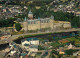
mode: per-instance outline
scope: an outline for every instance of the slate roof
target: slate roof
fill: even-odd
[[[21,56],[26,56],[28,54],[26,53],[21,53]]]
[[[30,9],[29,14],[32,14],[31,10]]]
[[[38,38],[26,38],[27,41],[38,40]]]
[[[29,46],[29,44],[24,44],[24,46]]]
[[[38,48],[38,45],[31,45],[30,48]]]

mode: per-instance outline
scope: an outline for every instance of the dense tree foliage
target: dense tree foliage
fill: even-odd
[[[0,22],[0,27],[9,27],[13,26],[14,22],[16,19],[17,18],[10,18],[8,19],[1,19]]]
[[[47,8],[50,6],[44,6],[46,5],[42,6],[38,9],[37,10],[34,6],[30,7],[29,5],[27,12],[26,10],[25,14],[16,16],[16,18],[24,18],[26,16],[27,18],[27,15],[30,9],[31,9],[34,15],[34,18],[38,18],[38,17],[42,18],[49,17],[52,15],[54,16],[55,20],[59,21],[57,20],[62,21],[67,21],[71,22],[72,26],[73,27],[77,28],[80,27],[79,23],[80,25],[80,19],[79,21],[80,17],[78,16],[76,16],[72,13],[68,13],[60,11],[56,12],[50,11],[50,8]],[[0,20],[0,27],[4,27],[11,26],[13,25],[13,21],[9,19],[9,21],[7,20]],[[51,6],[51,8],[52,8],[52,7]],[[5,22],[7,23],[4,23]]]
[[[79,50],[68,49],[70,50],[66,50],[65,53],[68,55],[74,55],[72,54],[78,51]]]
[[[80,25],[79,16],[74,16],[74,14],[72,13],[66,13],[59,11],[58,12],[52,13],[55,17],[55,20],[66,21],[72,22],[71,23],[73,28],[74,27],[80,27],[79,25],[79,23]]]
[[[38,50],[44,50],[45,48],[43,46],[39,45],[38,48]]]
[[[60,12],[53,13],[54,17],[55,15],[55,20],[66,21],[72,22],[71,23],[73,28],[74,27],[77,28],[75,27],[80,27],[79,24],[80,24],[79,17],[78,16],[74,16],[74,14],[72,13],[65,13],[60,11]]]
[[[53,49],[51,53],[53,54],[53,53],[57,55],[60,54],[56,51],[54,50]]]
[[[15,23],[15,27],[17,31],[20,31],[22,28],[20,23]]]
[[[52,50],[51,54],[52,52],[52,57],[56,58],[55,57],[53,54],[58,55],[58,58],[60,58],[64,55],[62,54],[58,54],[60,53],[54,50]]]
[[[80,24],[79,16],[76,16],[72,13],[70,13],[59,11],[58,12],[48,11],[46,6],[43,6],[39,9],[33,8],[32,11],[35,17],[35,18],[42,17],[40,18],[50,17],[52,14],[55,18],[55,20],[66,21],[67,21],[71,22],[72,26],[73,27],[78,28],[76,27],[80,27],[79,23]]]
[[[53,54],[52,57],[52,58],[56,58]]]

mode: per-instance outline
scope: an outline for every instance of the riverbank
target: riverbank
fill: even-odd
[[[5,39],[1,41],[0,40],[0,44],[3,44],[11,42],[17,40],[21,37],[23,37],[23,38],[27,36],[31,37],[29,36],[35,36],[47,34],[56,33],[61,33],[66,32],[64,33],[72,32],[76,32],[80,31],[80,28],[76,29],[73,28],[73,29],[60,30],[55,31],[43,32],[31,33],[27,33],[18,35],[14,35],[8,38],[9,39]]]
[[[47,36],[51,36],[55,38],[53,39],[58,39],[62,37],[64,38],[68,37],[66,38],[70,37],[75,36],[79,34],[78,31],[75,31],[71,32],[58,32],[52,33],[54,32],[49,32],[43,33],[45,32],[37,33],[31,33],[27,34],[15,35],[12,36],[8,39],[3,40],[2,42],[5,42],[2,44],[0,44],[0,47],[3,47],[0,49],[5,49],[7,45],[8,47],[9,44],[8,43],[12,41],[16,42],[17,43],[21,43],[21,40],[25,38],[37,37],[38,38],[44,38],[42,39],[49,37]],[[0,43],[1,43],[1,42],[0,41]]]

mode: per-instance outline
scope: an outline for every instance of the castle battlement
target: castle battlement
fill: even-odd
[[[67,29],[71,28],[71,23],[70,22],[62,21],[56,21],[54,20],[54,16],[49,17],[51,18],[44,18],[32,19],[33,18],[29,19],[31,18],[27,19],[26,20],[26,16],[23,22],[21,22],[23,28],[21,28],[25,31],[32,30],[38,30],[45,29],[52,30],[56,29],[54,30],[60,29],[64,28],[63,29],[69,28]],[[32,14],[31,10],[29,14],[33,17],[31,14]],[[29,16],[28,15],[28,17],[29,17]]]

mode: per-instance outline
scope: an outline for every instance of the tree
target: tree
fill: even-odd
[[[63,54],[58,54],[58,58],[64,57],[63,56]]]
[[[52,40],[53,42],[53,38],[52,35],[48,35],[47,39],[51,42]]]
[[[55,57],[52,53],[52,58],[56,58]]]
[[[64,52],[68,55],[73,55],[73,50],[71,49],[67,50]]]
[[[14,20],[15,22],[16,18],[9,18],[7,19],[1,19],[0,22],[0,27],[12,27],[14,23]]]
[[[51,53],[53,54],[53,53],[57,55],[60,54],[56,51],[54,50],[53,49]]]
[[[22,29],[21,24],[19,23],[15,23],[15,27],[18,32]]]
[[[39,45],[38,48],[38,50],[44,50],[45,48],[43,46]]]

